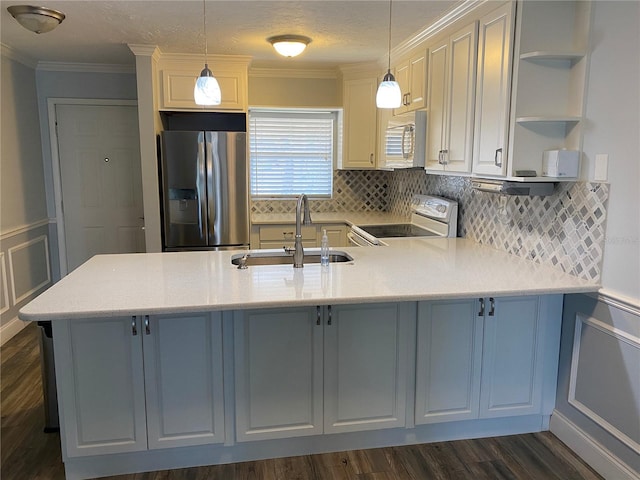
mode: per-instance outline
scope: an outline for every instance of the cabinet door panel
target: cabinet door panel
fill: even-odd
[[[480,20],[479,35],[475,129],[474,133],[473,172],[478,174],[503,175],[506,173],[508,129],[510,98],[511,57],[513,38],[514,8],[511,1]]]
[[[369,169],[374,169],[376,165],[375,157],[376,147],[376,140],[377,114],[375,101],[377,88],[377,79],[373,77],[362,79],[344,81],[344,144],[342,168]]]
[[[440,164],[440,152],[443,148],[445,123],[446,119],[446,95],[448,79],[447,76],[447,60],[449,44],[447,39],[443,44],[435,46],[429,50],[429,59],[428,112],[429,120],[427,123],[427,148],[426,169],[443,170],[444,166]]]
[[[480,381],[482,354],[482,333],[483,317],[478,316],[478,304],[476,300],[459,300],[461,301],[423,302],[419,303],[418,318],[417,361],[416,372],[416,424],[421,424],[472,419],[477,418],[479,409]]]
[[[63,427],[67,456],[72,457],[139,451],[147,449],[142,348],[139,321],[136,321],[137,336],[132,335],[132,318],[116,318],[53,322],[54,328],[56,367],[60,405],[62,411]]]
[[[316,325],[316,308],[293,308],[278,310],[234,311],[235,351],[236,419],[237,441],[243,441],[279,438],[318,434],[322,432],[322,325]]]
[[[458,32],[451,38],[450,51],[448,106],[447,126],[446,130],[448,137],[444,142],[445,147],[448,151],[446,171],[469,172],[471,169],[471,164],[473,145],[474,112],[477,39],[477,22]]]
[[[401,306],[396,304],[335,306],[331,310],[331,325],[325,325],[325,433],[333,433],[405,426],[406,383],[405,336],[406,324],[400,312]]]
[[[411,66],[410,71],[410,105],[409,109],[414,110],[422,108],[425,106],[426,96],[426,75],[427,59],[425,54],[421,54],[411,58],[410,63]]]
[[[541,352],[542,342],[539,337],[541,330],[538,325],[539,297],[496,298],[494,315],[487,315],[485,319],[484,340],[483,377],[481,389],[481,418],[539,413],[541,407],[542,369],[543,356]]]
[[[149,448],[164,448],[224,442],[224,424],[222,366],[222,335],[220,313],[179,317],[158,317],[152,319],[150,333],[144,336],[144,349],[147,401],[147,413]]]

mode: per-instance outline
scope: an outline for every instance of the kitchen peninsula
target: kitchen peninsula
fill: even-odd
[[[235,252],[197,252],[95,256],[22,309],[19,316],[28,321],[53,320],[63,456],[68,479],[99,476],[301,454],[545,430],[554,405],[563,293],[595,292],[599,285],[464,239],[419,239],[392,240],[387,247],[344,248],[354,261],[322,267],[314,263],[297,270],[288,265],[253,266],[241,271],[230,263]]]

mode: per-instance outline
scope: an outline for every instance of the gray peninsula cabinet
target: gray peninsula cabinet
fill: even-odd
[[[69,457],[88,456],[217,443],[223,443],[225,436],[224,428],[221,314],[217,312],[180,316],[146,316],[54,321],[56,368],[63,448]]]
[[[286,307],[169,315],[57,320],[53,322],[63,453],[68,478],[91,478],[107,475],[328,451],[425,442],[455,438],[546,430],[554,402],[563,295],[531,296]]]
[[[405,426],[408,358],[406,347],[415,324],[415,303],[389,303],[385,304],[324,306],[268,310],[238,311],[234,313],[235,339],[236,434],[238,441],[270,439],[327,433],[340,433]]]

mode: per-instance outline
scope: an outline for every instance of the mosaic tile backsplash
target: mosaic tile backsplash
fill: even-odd
[[[333,198],[324,200],[310,200],[309,205],[312,212],[383,212],[388,210],[388,181],[390,173],[383,171],[335,171],[333,179]],[[251,213],[287,213],[295,211],[296,200],[256,200],[251,203]]]
[[[472,190],[470,178],[452,176],[428,175],[420,169],[389,171],[335,171],[334,176],[334,194],[332,199],[310,201],[311,210],[317,212],[389,212],[406,217],[410,217],[410,200],[413,194],[430,194],[455,199],[459,204],[458,235],[543,264],[554,266],[578,277],[596,281],[600,279],[605,236],[605,224],[609,185],[599,183],[559,183],[553,195],[544,197],[504,196]],[[252,213],[289,213],[295,211],[295,200],[259,200],[251,203]]]
[[[472,190],[470,178],[449,176],[427,175],[421,170],[394,171],[389,178],[389,212],[409,217],[409,201],[414,193],[438,195],[459,201],[458,236],[472,239],[476,241],[540,263],[557,267],[570,274],[590,280],[600,280],[605,234],[605,220],[609,188],[607,184],[582,182],[558,184],[553,195],[542,197],[516,196],[504,196]]]

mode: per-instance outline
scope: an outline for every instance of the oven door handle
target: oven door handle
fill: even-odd
[[[367,235],[363,235],[358,232],[354,227],[347,234],[347,238],[350,244],[354,246],[379,246],[380,242],[374,237],[370,237],[374,240],[369,239]]]

